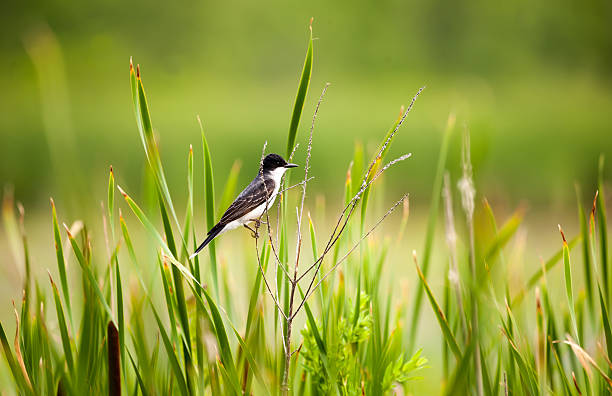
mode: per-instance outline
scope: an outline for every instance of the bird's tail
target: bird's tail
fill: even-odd
[[[190,257],[191,260],[193,258],[205,247],[222,231],[225,226],[225,225],[218,223],[209,231],[206,238],[202,243]]]

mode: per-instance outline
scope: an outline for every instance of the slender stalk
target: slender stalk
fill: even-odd
[[[450,187],[450,177],[448,171],[444,175],[444,181],[443,194],[445,206],[446,232],[446,239],[449,251],[449,269],[448,278],[455,292],[463,334],[466,341],[468,336],[468,331],[461,288],[461,284],[456,255],[456,234],[454,222],[452,195]]]
[[[469,235],[469,260],[471,276],[472,290],[477,289],[476,281],[477,281],[475,257],[475,242],[473,218],[474,214],[474,204],[475,190],[472,175],[472,167],[470,157],[470,147],[469,134],[466,129],[464,137],[464,142],[462,156],[463,176],[458,185],[462,195],[462,203],[466,217],[466,221]],[[476,385],[477,395],[480,396],[484,394],[480,351],[478,317],[478,293],[473,293],[471,301],[472,314],[471,319],[472,330],[471,337],[475,344],[474,353],[474,368],[476,380]]]
[[[287,396],[289,388],[288,386],[291,358],[291,338],[293,319],[296,316],[293,314],[294,298],[296,289],[298,285],[297,277],[302,243],[301,226],[303,215],[303,210],[305,198],[312,147],[312,141],[316,117],[321,103],[330,83],[326,83],[320,96],[315,109],[312,120],[307,151],[306,161],[304,169],[304,180],[302,183],[302,195],[299,209],[296,208],[297,214],[297,231],[296,254],[293,278],[290,283],[291,287],[289,301],[289,305],[288,318],[286,318],[286,332],[284,336],[284,343],[285,361],[283,377],[281,388],[283,394]]]

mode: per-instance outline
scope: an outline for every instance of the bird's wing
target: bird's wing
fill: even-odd
[[[272,194],[274,190],[274,181],[271,179],[263,179],[258,175],[238,196],[225,212],[219,222],[221,224],[227,224],[242,217],[265,202]]]

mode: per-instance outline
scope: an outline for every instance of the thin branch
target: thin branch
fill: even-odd
[[[322,261],[324,257],[331,249],[337,241],[342,233],[362,195],[369,186],[383,173],[393,165],[399,162],[407,159],[411,157],[410,153],[391,161],[378,171],[372,179],[364,185],[363,185],[359,191],[344,208],[339,218],[327,244],[322,254],[306,271],[299,276],[297,280],[298,282]],[[350,212],[345,216],[347,209]],[[338,231],[338,226],[341,229]]]
[[[266,287],[276,306],[281,315],[286,319],[288,319],[287,315],[284,312],[277,300],[275,296],[270,287],[263,268],[260,257],[258,246],[258,238],[254,238],[256,239],[255,244],[256,242],[256,254],[259,267],[260,270],[265,283]]]
[[[388,137],[376,156],[372,162],[371,162],[369,167],[363,178],[362,186],[365,185],[368,176],[372,170],[378,158],[381,157],[384,152],[395,134],[403,123],[408,114],[411,110],[418,97],[422,92],[426,88],[423,85],[417,92],[412,99],[411,102],[399,121],[393,131]]]
[[[280,194],[281,194],[289,190],[302,185],[314,179],[314,177],[310,177],[306,180],[304,180],[289,187],[282,189],[277,193]]]
[[[326,83],[317,103],[312,119],[308,144],[306,160],[304,168],[304,180],[302,186],[302,192],[301,201],[297,216],[297,231],[296,254],[294,277],[293,281],[294,283],[294,287],[297,280],[297,270],[298,266],[302,240],[301,231],[301,226],[303,215],[303,210],[305,199],[308,176],[310,165],[314,127],[319,108],[323,100],[323,98],[330,84],[331,83]]]
[[[326,255],[338,241],[346,227],[351,216],[359,201],[359,198],[364,191],[368,187],[385,171],[394,164],[409,158],[412,154],[408,154],[392,161],[386,165],[364,186],[360,190],[342,212],[334,229],[321,256],[295,281],[298,282],[305,276],[307,275],[309,271],[316,267],[316,269],[307,289],[305,295],[308,296],[315,281],[317,275],[320,270],[323,260]],[[345,217],[341,227],[337,234],[336,233],[338,227],[342,221],[345,213],[350,205],[350,209],[348,213]]]
[[[408,194],[404,194],[394,205],[390,207],[388,211],[375,223],[373,227],[369,229],[349,251],[340,259],[336,263],[326,274],[322,276],[315,286],[306,294],[302,302],[295,311],[292,316],[293,318],[297,314],[304,304],[307,299],[314,293],[321,284],[341,263],[345,261],[352,252],[380,225],[408,196]]]
[[[298,282],[314,268],[316,267],[315,274],[312,279],[307,290],[306,295],[309,293],[315,279],[317,273],[320,269],[323,259],[337,241],[344,230],[361,196],[368,187],[387,169],[394,164],[409,158],[411,154],[408,154],[390,162],[378,172],[372,179],[368,181],[368,177],[376,163],[386,149],[394,135],[403,123],[408,114],[411,110],[416,100],[425,87],[420,88],[412,99],[410,104],[404,113],[393,131],[388,137],[376,156],[372,161],[367,171],[362,178],[362,186],[358,193],[353,198],[344,208],[338,220],[322,254],[296,281]],[[347,210],[350,212],[345,216]],[[338,231],[338,226],[341,229]]]

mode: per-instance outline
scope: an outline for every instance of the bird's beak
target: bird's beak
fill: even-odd
[[[287,164],[283,167],[288,168],[294,168],[299,166],[297,164],[289,163]]]

